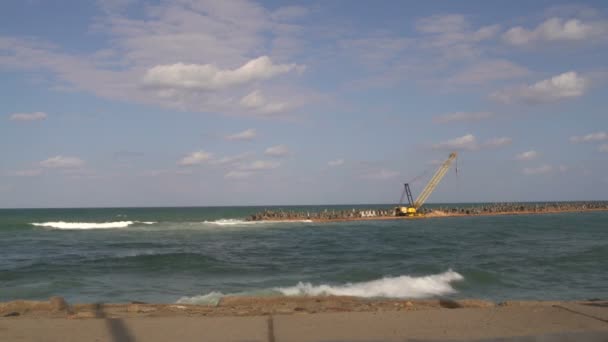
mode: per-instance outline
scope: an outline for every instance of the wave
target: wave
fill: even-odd
[[[154,221],[123,221],[97,222],[69,222],[63,221],[41,222],[43,223],[35,222],[30,225],[58,229],[74,230],[79,229],[100,229],[123,228],[138,224],[149,225],[159,223]],[[187,225],[192,226],[202,225],[217,226],[239,226],[262,225],[285,223],[309,223],[313,221],[309,220],[289,221],[271,220],[273,221],[249,221],[242,219],[219,219],[214,221],[192,222],[164,222],[171,227]]]
[[[287,296],[348,296],[368,298],[398,298],[419,299],[446,295],[457,292],[450,283],[464,280],[463,275],[451,270],[442,273],[427,276],[415,277],[405,275],[396,277],[387,277],[366,282],[352,283],[341,285],[320,285],[316,286],[309,283],[300,282],[296,285],[291,287],[277,287],[270,290],[254,292],[254,294],[279,294]],[[251,292],[224,294],[216,290],[207,294],[188,297],[182,297],[175,303],[183,304],[216,305],[223,296],[240,296],[253,294]]]
[[[249,221],[238,219],[221,219],[213,221],[205,221],[202,223],[223,226],[251,225],[261,224],[284,223],[311,223],[313,220],[287,220],[255,221]]]
[[[420,298],[439,296],[457,292],[450,284],[455,281],[461,281],[465,278],[460,274],[449,269],[448,271],[440,274],[418,277],[407,276],[407,275],[396,277],[386,277],[381,279],[357,283],[348,283],[344,285],[333,286],[331,285],[320,285],[316,286],[309,283],[300,282],[296,286],[290,287],[280,287],[275,289],[287,296],[307,295],[311,296],[330,295],[363,297]]]
[[[189,297],[182,297],[176,301],[176,304],[184,304],[207,305],[217,305],[221,298],[226,296],[221,292],[214,291],[204,295],[200,295]]]
[[[74,222],[56,221],[54,222],[30,223],[35,226],[48,227],[58,229],[69,229],[73,230],[78,229],[102,229],[121,228],[125,228],[132,225],[136,224],[140,224],[151,225],[157,223],[153,221],[125,221],[105,222],[101,223],[91,222]]]

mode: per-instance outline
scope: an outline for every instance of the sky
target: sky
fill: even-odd
[[[415,198],[437,167],[453,150],[458,152],[457,168],[453,167],[429,199],[431,203],[578,200],[608,200],[608,9],[605,1],[570,2],[552,1],[319,1],[285,2],[281,1],[133,0],[68,1],[4,0],[0,4],[0,208],[29,207],[190,206],[397,203],[404,183],[409,181]]]

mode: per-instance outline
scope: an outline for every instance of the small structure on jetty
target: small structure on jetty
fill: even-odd
[[[422,209],[420,217],[465,216],[488,215],[513,214],[553,213],[564,212],[576,212],[608,210],[608,201],[587,201],[583,202],[558,202],[536,203],[505,203],[475,204],[455,206],[442,206],[426,207]],[[286,210],[282,209],[267,209],[248,217],[247,221],[301,221],[305,220],[320,221],[362,220],[367,219],[384,219],[397,217],[393,208],[387,207],[385,208],[367,208],[335,209],[330,208],[317,210],[295,209]]]

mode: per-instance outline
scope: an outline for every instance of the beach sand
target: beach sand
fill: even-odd
[[[225,297],[216,306],[136,303],[124,304],[81,304],[69,305],[60,298],[53,298],[48,302],[18,301],[0,303],[0,341],[272,341],[396,341],[413,340],[452,341],[473,340],[528,341],[608,341],[608,301],[551,302],[511,301],[497,304],[480,300],[369,300],[350,297]]]

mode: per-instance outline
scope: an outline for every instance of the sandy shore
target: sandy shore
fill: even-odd
[[[0,303],[0,341],[242,341],[359,341],[448,340],[452,341],[465,340],[536,341],[538,337],[543,341],[608,341],[608,301],[544,302],[522,301],[509,301],[497,304],[480,300],[368,300],[349,297],[225,297],[215,306],[131,303],[127,304],[81,304],[69,305],[60,298],[54,297],[48,302],[20,301]]]

